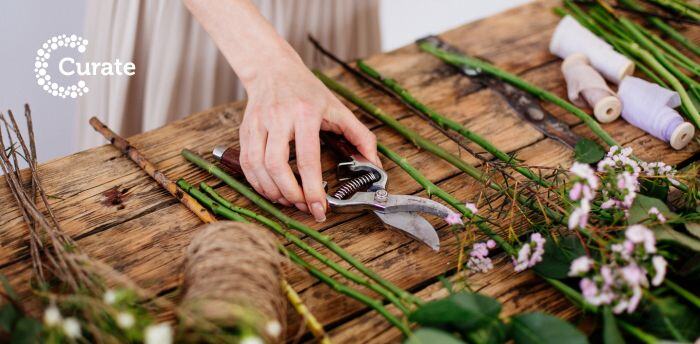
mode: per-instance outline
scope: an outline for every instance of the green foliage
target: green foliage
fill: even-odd
[[[700,336],[700,315],[697,310],[686,305],[680,302],[674,297],[655,297],[647,308],[635,315],[635,321],[647,332],[661,338],[673,339],[677,341],[686,342],[691,342]]]
[[[686,230],[691,234],[695,236],[696,238],[700,238],[700,223],[690,222],[686,222],[688,223],[685,223]]]
[[[513,340],[517,343],[545,343],[582,344],[587,343],[586,337],[573,326],[565,321],[553,316],[542,313],[529,313],[518,315],[512,318],[508,325],[498,318],[502,307],[497,300],[477,293],[460,292],[439,300],[427,303],[411,314],[410,319],[425,327],[417,331],[405,343],[462,343],[458,338],[469,343],[484,344],[498,344]],[[444,336],[454,336],[449,338]]]
[[[408,337],[404,342],[404,344],[464,344],[464,342],[456,338],[449,333],[445,332],[441,330],[430,328],[423,328],[413,332],[412,336]]]
[[[664,225],[662,226],[656,226],[652,229],[657,240],[658,241],[670,241],[674,243],[678,244],[695,251],[700,253],[700,240],[688,235],[675,230],[669,226]]]
[[[625,342],[620,332],[615,318],[610,308],[611,307],[603,307],[603,344],[624,344]]]
[[[667,205],[660,199],[639,194],[637,194],[629,211],[629,216],[628,220],[630,224],[637,224],[649,218],[648,212],[652,207],[656,207],[668,220],[678,217],[675,213],[671,212]]]
[[[547,238],[545,245],[545,251],[542,262],[538,263],[533,269],[540,276],[557,279],[562,279],[567,277],[571,261],[581,256],[585,255],[585,250],[579,238],[574,235],[568,235],[559,238],[557,243],[552,237]]]
[[[436,301],[429,302],[422,306],[410,315],[409,319],[419,324],[424,326],[440,328],[452,331],[465,332],[478,329],[492,322],[499,321],[498,316],[501,310],[501,304],[496,300],[486,296],[474,293],[460,292]]]
[[[668,194],[669,190],[669,186],[667,182],[661,179],[640,179],[640,193],[647,196],[663,200],[667,199]]]
[[[595,142],[591,140],[585,138],[580,140],[576,143],[574,151],[575,155],[575,160],[582,163],[589,163],[587,164],[595,163],[601,160],[605,156],[605,152],[602,147]]]
[[[0,339],[5,339],[9,338],[9,343],[13,344],[36,343],[40,342],[40,336],[42,329],[42,325],[38,321],[23,314],[21,309],[18,310],[19,300],[16,294],[9,284],[5,276],[0,275],[0,281],[3,285],[4,293],[3,297],[0,297]]]
[[[584,344],[588,343],[587,337],[572,325],[562,319],[540,312],[534,312],[517,315],[511,319],[511,330],[512,338],[516,344]]]
[[[13,344],[32,344],[40,342],[40,336],[42,329],[42,325],[37,320],[27,317],[21,317],[17,322],[13,330],[10,343]]]

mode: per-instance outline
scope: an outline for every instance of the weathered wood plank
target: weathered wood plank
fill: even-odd
[[[56,197],[51,202],[66,231],[77,239],[86,252],[110,264],[144,286],[159,292],[173,291],[181,284],[180,271],[184,250],[200,222],[164,192],[132,163],[111,147],[104,146],[43,164],[41,172],[48,193]],[[560,144],[547,139],[524,122],[493,92],[481,89],[432,56],[420,52],[414,45],[368,58],[368,64],[399,81],[425,103],[488,138],[498,147],[508,152],[514,152],[529,164],[550,166],[569,165],[572,152]],[[548,39],[558,18],[549,11],[555,0],[534,3],[443,33],[442,38],[471,54],[481,57],[565,98],[564,82],[559,71],[560,62],[547,52]],[[335,239],[339,244],[379,273],[404,288],[421,289],[420,294],[429,298],[441,293],[436,283],[424,288],[424,283],[453,270],[458,249],[456,238],[444,228],[439,231],[444,247],[437,254],[394,232],[384,230],[376,219],[368,215],[334,214],[322,226],[297,211],[286,209],[286,213]],[[185,177],[194,182],[214,181],[179,157],[179,149],[187,147],[206,154],[216,144],[237,142],[237,126],[245,106],[242,102],[220,106],[188,117],[159,129],[132,137],[130,141],[171,178]],[[334,337],[342,342],[372,340],[376,342],[396,341],[400,336],[378,317],[356,302],[333,292],[298,269],[289,268],[286,276],[323,324],[337,324],[359,314],[358,318],[336,327]],[[507,260],[502,259],[493,274],[469,276],[470,282],[505,302],[507,313],[533,309],[547,309],[566,318],[576,313],[565,301],[529,273],[514,276]],[[381,141],[400,153],[431,179],[461,199],[474,201],[482,190],[472,180],[444,162],[416,148],[387,128],[357,112],[364,122],[370,125]],[[15,206],[0,207],[0,273],[7,275],[14,286],[27,296],[30,269],[27,253],[26,229]],[[396,101],[359,82],[337,68],[329,73],[421,134],[473,164],[479,162],[408,111]],[[691,157],[700,147],[696,142],[680,152],[620,120],[603,126],[616,139],[633,147],[637,155],[646,159],[656,159],[661,155],[667,163],[677,163]],[[390,179],[390,192],[422,195],[420,187],[392,163],[384,160]],[[573,126],[580,135],[593,138],[589,130],[575,117],[546,103],[553,114]],[[333,162],[329,154],[323,154],[324,178],[333,184]],[[227,188],[218,188],[227,197],[244,207],[250,204]],[[0,204],[14,204],[4,184],[0,188]],[[518,295],[525,288],[534,288],[533,296]],[[538,297],[552,303],[553,307],[534,302]],[[292,330],[299,321],[292,315],[290,322]],[[700,37],[700,29],[693,29],[693,37]],[[323,253],[327,250],[309,242]]]

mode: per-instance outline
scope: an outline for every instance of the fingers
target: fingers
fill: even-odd
[[[277,203],[282,198],[282,194],[277,187],[275,183],[266,170],[264,161],[266,142],[268,136],[267,131],[263,128],[258,128],[247,125],[242,125],[240,131],[240,141],[241,151],[239,159],[241,164],[242,169],[246,178],[256,191],[272,201]]]
[[[291,136],[291,128],[287,129],[275,130],[268,135],[264,161],[267,173],[272,179],[281,193],[283,198],[279,199],[279,202],[288,206],[294,204],[299,210],[308,211],[301,188],[298,183],[289,164],[289,139]]]
[[[325,192],[322,185],[322,173],[320,157],[320,141],[319,137],[320,125],[312,125],[309,123],[297,123],[295,129],[297,166],[302,179],[304,197],[311,213],[318,223],[326,220],[326,205]]]
[[[338,110],[344,112],[344,113],[339,119],[338,125],[342,133],[347,140],[354,145],[361,154],[371,162],[380,167],[382,167],[377,151],[377,143],[376,136],[361,122],[354,115],[351,111],[343,107],[343,110]]]

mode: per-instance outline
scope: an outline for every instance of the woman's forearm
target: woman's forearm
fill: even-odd
[[[277,68],[281,64],[295,63],[304,64],[293,49],[275,30],[273,26],[266,20],[251,1],[247,0],[184,0],[185,5],[213,39],[246,88],[250,87],[250,83],[266,71]]]

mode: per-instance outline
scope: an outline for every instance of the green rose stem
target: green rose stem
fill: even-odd
[[[479,216],[472,213],[463,202],[461,202],[449,193],[437,186],[411,165],[409,164],[407,160],[391,150],[379,142],[377,146],[380,152],[399,166],[417,182],[424,188],[429,196],[436,196],[455,208],[467,218],[475,220],[477,227],[486,235],[497,243],[503,248],[505,252],[512,256],[517,255],[517,251],[506,241],[496,233],[486,224],[484,219]]]
[[[700,72],[700,65],[666,42],[655,34],[638,24],[631,22],[636,30],[644,34],[650,41],[645,43],[654,43],[650,46],[655,46],[666,52],[665,56],[670,59],[676,64],[690,71],[696,75]],[[605,8],[601,6],[597,6],[590,10],[590,17],[613,32],[619,37],[629,41],[636,40],[634,35],[628,33],[621,23],[611,14],[607,12]],[[641,45],[641,41],[637,40]]]
[[[325,283],[338,292],[353,298],[369,306],[386,318],[389,322],[400,330],[407,337],[411,335],[411,332],[407,325],[402,322],[398,319],[385,308],[382,303],[363,294],[338,282],[331,277],[318,270],[303,260],[291,251],[287,251],[288,255],[293,262],[303,267],[309,271],[309,273]]]
[[[672,11],[700,22],[700,13],[696,12],[690,8],[689,8],[683,4],[669,0],[645,0],[647,1],[666,8]]]
[[[473,68],[478,68],[536,96],[544,100],[552,103],[573,114],[580,119],[602,140],[610,146],[616,145],[620,146],[593,118],[574,105],[545,90],[537,87],[529,83],[515,75],[502,70],[484,61],[471,57],[446,51],[428,42],[420,42],[419,47],[423,50],[432,54],[448,63],[459,67],[466,66]],[[673,185],[683,192],[688,192],[688,188],[685,184]],[[640,161],[637,157],[635,160]],[[650,53],[646,52],[647,56]],[[634,44],[637,48],[639,46]]]
[[[342,270],[352,274],[310,247],[294,235],[290,233],[275,221],[244,208],[233,206],[210,187],[204,183],[200,184],[202,186],[206,185],[206,194],[182,179],[178,179],[177,185],[200,202],[211,209],[215,214],[230,220],[241,222],[250,222],[240,214],[254,219],[292,242],[322,262],[350,279]],[[282,245],[278,245],[279,250],[290,258],[296,264],[306,269],[312,275],[328,285],[335,290],[359,301],[372,308],[382,315],[393,325],[400,329],[405,335],[409,335],[410,331],[403,322],[387,311],[381,302],[366,295],[341,283],[309,264],[293,252],[287,249]],[[398,303],[401,310],[407,314],[408,310]],[[369,284],[358,283],[370,287]],[[217,202],[222,199],[225,203]],[[297,245],[300,241],[304,245]],[[396,300],[395,296],[390,298]],[[213,195],[217,197],[208,197]],[[359,279],[363,279],[356,275]]]
[[[695,55],[700,56],[700,46],[697,45],[692,41],[659,18],[653,17],[648,20],[654,25],[654,26],[662,32],[678,42],[678,43],[682,45],[687,49],[695,54]]]
[[[416,304],[423,303],[420,299],[381,277],[365,266],[346,251],[336,244],[326,236],[321,234],[315,230],[287,216],[273,205],[246,186],[215,165],[207,161],[203,158],[195,153],[187,149],[183,149],[180,154],[187,160],[220,179],[225,183],[274,217],[281,221],[284,225],[300,232],[310,237],[328,248],[334,253],[354,267],[359,271],[396,295],[401,299]]]
[[[416,146],[426,150],[446,161],[485,185],[499,192],[503,192],[512,197],[522,204],[536,211],[542,211],[556,222],[561,222],[565,216],[547,207],[542,207],[538,205],[534,199],[528,199],[523,196],[488,179],[480,170],[466,162],[460,158],[452,154],[403,125],[395,119],[385,113],[378,107],[364,100],[342,85],[319,71],[314,70],[314,73],[327,87],[361,108],[367,113],[371,115],[396,131]]]
[[[186,181],[184,179],[180,178],[176,183],[180,188],[196,199],[199,203],[203,204],[208,208],[216,215],[226,218],[230,220],[241,222],[246,222],[245,218],[228,208],[220,204],[215,201],[198,189],[194,187]]]
[[[448,63],[459,67],[468,66],[472,68],[478,68],[487,73],[495,76],[546,101],[550,102],[559,107],[573,114],[581,120],[602,140],[609,146],[619,145],[591,116],[572,104],[547,91],[537,87],[514,75],[504,71],[484,61],[471,57],[446,51],[429,42],[420,42],[418,44],[421,49],[435,56]]]
[[[258,214],[248,209],[236,206],[217,193],[213,188],[206,183],[202,182],[199,187],[212,199],[224,207],[247,217],[252,218],[268,227],[278,234],[283,236],[289,241],[324,264],[328,266],[349,280],[366,287],[378,293],[394,304],[397,308],[407,315],[411,311],[403,305],[395,295],[379,285],[363,277],[344,268],[310,246],[298,237],[282,227],[276,222],[264,216]]]
[[[361,60],[357,60],[357,65],[360,70],[369,76],[386,86],[405,102],[427,116],[431,120],[440,126],[454,131],[473,142],[477,144],[495,157],[511,166],[522,175],[532,180],[545,187],[551,187],[552,184],[544,180],[527,168],[517,165],[513,158],[496,147],[483,137],[469,130],[459,123],[444,116],[438,113],[415,98],[394,79],[384,77],[377,71]]]

